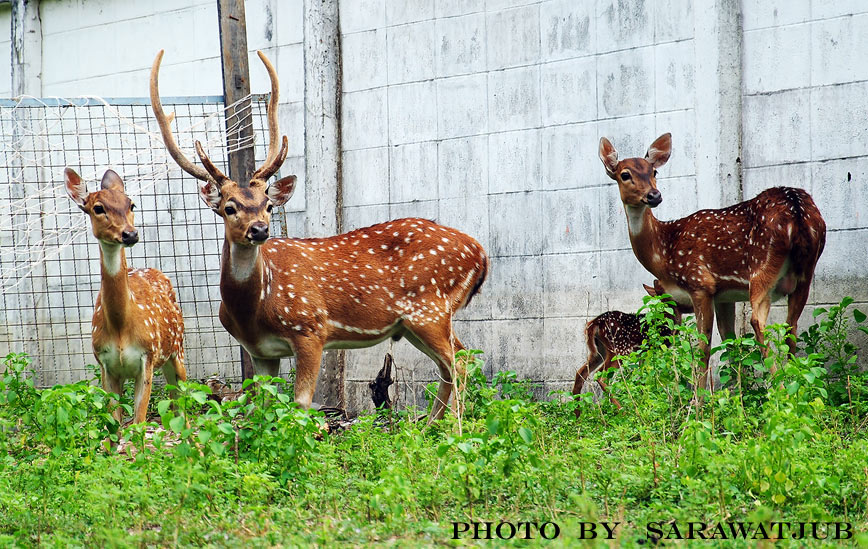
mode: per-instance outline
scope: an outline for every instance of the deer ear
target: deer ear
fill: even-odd
[[[658,138],[652,143],[647,152],[645,158],[655,169],[661,167],[669,160],[671,152],[671,133],[665,133]]]
[[[124,183],[120,176],[113,170],[109,169],[104,174],[101,181],[101,189],[106,190],[114,190],[124,192]]]
[[[290,175],[278,180],[267,188],[266,193],[275,206],[282,206],[290,199],[294,191],[297,179],[295,175]]]
[[[608,139],[602,136],[599,146],[599,156],[606,170],[607,175],[614,180],[617,180],[615,173],[618,163],[618,153]]]
[[[86,185],[77,173],[72,169],[67,167],[64,171],[65,185],[66,191],[71,200],[81,209],[85,210],[85,204],[88,193],[87,192]]]
[[[202,185],[199,189],[200,196],[205,203],[213,210],[217,213],[222,197],[220,191],[216,184],[213,182],[209,181]]]
[[[648,295],[653,296],[655,297],[659,295],[655,287],[649,286],[645,284],[643,284],[643,286]]]

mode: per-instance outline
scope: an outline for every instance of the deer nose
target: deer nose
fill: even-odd
[[[133,229],[128,231],[126,230],[122,232],[122,241],[124,245],[131,246],[135,244],[139,241],[138,232],[136,229]]]
[[[251,241],[258,242],[263,242],[268,239],[269,235],[269,228],[267,224],[263,222],[257,222],[252,225],[248,230],[247,236]]]
[[[646,196],[646,200],[648,204],[651,208],[658,206],[662,201],[662,195],[658,189],[652,189]]]

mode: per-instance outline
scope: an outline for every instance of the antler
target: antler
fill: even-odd
[[[269,75],[271,86],[271,92],[267,112],[267,118],[269,130],[269,144],[267,157],[263,165],[254,172],[251,179],[259,179],[265,181],[277,171],[285,160],[288,150],[288,139],[284,134],[279,151],[277,146],[279,130],[277,116],[279,93],[279,81],[275,70],[270,61],[262,51],[257,51],[258,55],[262,61]]]
[[[203,181],[214,182],[219,188],[228,178],[219,171],[210,161],[203,151],[199,155],[206,166],[211,167],[207,170],[194,164],[181,151],[176,143],[170,126],[175,114],[165,115],[159,98],[158,83],[158,75],[164,50],[160,50],[153,63],[150,78],[150,95],[152,108],[158,123],[167,150],[179,167],[192,176]]]

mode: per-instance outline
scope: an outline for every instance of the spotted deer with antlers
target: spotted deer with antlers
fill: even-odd
[[[598,370],[602,373],[611,368],[620,368],[620,362],[615,360],[615,356],[627,356],[640,347],[648,334],[645,326],[637,314],[618,311],[606,311],[586,323],[585,334],[588,357],[585,363],[576,372],[572,394],[577,395],[582,392],[584,385],[594,372]],[[692,313],[692,307],[688,305],[679,305],[675,304],[668,316],[674,324],[681,324],[683,315]],[[660,297],[666,293],[659,281],[655,280],[652,286],[642,285],[650,296]],[[667,337],[672,333],[668,326],[663,326],[660,332],[660,336]],[[602,379],[598,379],[599,386],[605,391],[607,386]],[[612,401],[620,408],[618,401],[611,396]],[[577,417],[581,414],[577,407],[575,413]]]
[[[697,386],[709,388],[708,351],[715,313],[718,320],[718,329],[723,339],[734,333],[736,301],[749,301],[752,309],[751,324],[758,342],[763,343],[763,334],[772,302],[785,297],[788,301],[789,349],[795,353],[795,336],[798,320],[806,303],[816,264],[824,248],[826,229],[824,220],[810,195],[800,188],[776,187],[765,190],[754,198],[726,208],[701,210],[683,218],[672,221],[658,221],[651,211],[662,202],[662,196],[656,185],[657,170],[668,161],[671,151],[671,136],[668,132],[654,141],[643,158],[630,158],[619,161],[617,152],[607,138],[600,138],[599,155],[608,176],[617,182],[627,218],[630,243],[639,262],[658,279],[666,292],[682,305],[693,305],[699,331],[707,338],[700,345],[704,358],[704,367],[695,380]]]
[[[279,86],[276,72],[264,53],[258,52],[271,80],[271,94],[267,108],[269,143],[266,160],[247,182],[232,181],[213,164],[198,141],[194,146],[204,168],[189,161],[174,141],[170,125],[173,116],[165,114],[159,99],[158,76],[163,51],[154,60],[150,83],[151,103],[169,154],[184,171],[205,183],[199,188],[202,199],[224,221],[225,235],[222,254],[220,287],[222,299],[219,318],[224,327],[251,355],[256,373],[277,375],[281,357],[296,357],[295,401],[307,409],[311,404],[324,349],[366,348],[387,339],[404,337],[436,363],[440,374],[439,388],[429,421],[442,417],[452,389],[452,369],[455,352],[464,348],[452,331],[453,314],[470,302],[485,280],[489,261],[481,245],[468,235],[424,219],[400,219],[325,238],[268,238],[271,210],[288,202],[297,179],[292,174],[269,184],[268,179],[277,172],[287,155],[287,137],[278,145],[277,109]]]
[[[176,385],[178,380],[186,380],[183,340],[184,327],[182,315],[170,279],[157,269],[128,269],[124,250],[140,240],[134,224],[134,205],[125,193],[123,181],[114,170],[105,171],[100,190],[88,194],[86,185],[74,170],[66,168],[64,173],[67,193],[76,205],[90,217],[93,233],[100,244],[101,283],[92,320],[92,343],[94,355],[100,365],[103,388],[108,392],[121,395],[125,379],[134,379],[134,423],[145,422],[155,365],[162,368],[167,384]],[[122,410],[117,406],[113,413],[118,422],[122,421]]]

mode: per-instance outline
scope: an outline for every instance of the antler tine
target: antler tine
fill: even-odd
[[[278,150],[278,139],[279,129],[277,115],[279,95],[279,82],[276,71],[270,61],[262,51],[257,51],[258,55],[262,61],[269,75],[271,86],[271,92],[267,110],[267,119],[269,130],[269,144],[267,157],[264,163],[253,175],[252,179],[266,180],[277,171],[285,160],[288,150],[288,140],[284,135],[280,148]]]
[[[171,128],[171,123],[174,118],[174,113],[166,116],[159,97],[158,84],[158,75],[164,50],[160,50],[155,58],[150,75],[150,96],[152,109],[156,118],[167,150],[179,167],[192,176],[203,181],[214,181],[209,172],[191,162],[181,151],[175,141]],[[222,182],[216,182],[219,187]]]
[[[218,187],[223,185],[223,184],[230,179],[220,171],[212,162],[205,152],[199,140],[195,140],[195,150],[205,168]]]

